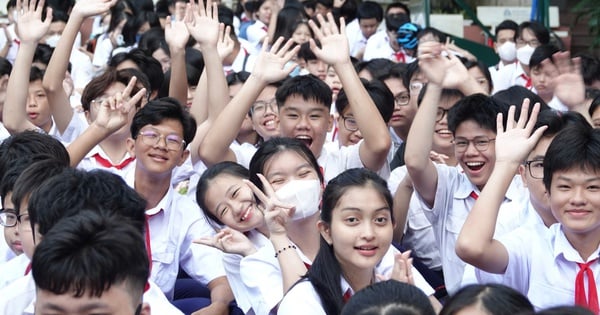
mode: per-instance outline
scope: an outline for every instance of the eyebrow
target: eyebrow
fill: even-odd
[[[561,176],[558,176],[557,180],[562,180],[570,182],[571,182],[575,181],[571,178],[567,177],[563,175],[559,175]],[[600,180],[600,177],[598,176],[594,177],[593,177],[585,179],[583,182],[587,183],[595,181]]]
[[[105,303],[96,302],[90,304],[84,305],[77,309],[76,312],[86,312],[91,310],[106,309],[107,309],[107,305],[103,304]],[[43,308],[54,311],[59,311],[63,312],[66,310],[60,305],[59,305],[51,303],[46,303],[42,305],[42,309]]]
[[[339,210],[344,211],[354,211],[363,212],[364,210],[360,208],[356,207],[346,207]],[[390,207],[386,205],[380,208],[375,209],[374,212],[387,211],[391,211]]]
[[[302,164],[293,170],[296,171],[300,170],[303,168],[309,168],[312,170],[313,170],[312,166],[307,162],[307,163]],[[269,179],[272,178],[272,177],[284,174],[284,172],[282,171],[278,171],[271,173],[266,176],[268,180]]]

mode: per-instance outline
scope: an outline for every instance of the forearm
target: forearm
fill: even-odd
[[[286,235],[272,235],[270,239],[272,243],[281,269],[283,288],[282,296],[303,276],[307,273],[307,269],[297,252],[295,246],[291,245],[290,241]]]
[[[76,167],[86,155],[89,152],[99,143],[109,136],[110,132],[104,128],[102,128],[93,123],[87,128],[87,129],[70,144],[66,147],[69,154],[71,167]]]
[[[407,173],[404,178],[399,185],[393,197],[393,212],[396,226],[394,230],[394,240],[399,243],[402,239],[407,222],[407,218],[410,204],[410,200],[413,192],[412,182],[410,181],[410,177]]]
[[[184,106],[187,102],[187,98],[188,86],[186,69],[185,52],[185,48],[175,47],[169,47],[171,60],[171,75],[169,85],[169,96],[175,98]]]
[[[215,47],[206,48],[202,48],[203,53],[203,57],[205,61],[205,67],[207,76],[208,102],[208,113],[209,117],[216,117],[222,111],[224,107],[229,101],[229,97],[228,88],[222,66],[222,62]]]
[[[26,43],[22,42],[19,49],[7,86],[6,98],[3,109],[3,122],[8,131],[12,134],[19,132],[36,127],[27,119],[26,108],[27,95],[28,91],[27,87],[29,83],[29,77],[34,53],[37,46],[37,42],[33,43]]]

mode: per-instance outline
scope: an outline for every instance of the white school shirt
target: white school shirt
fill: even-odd
[[[243,258],[241,255],[224,253],[223,258],[224,268],[237,305],[245,314],[254,314],[252,308],[251,297],[248,295],[242,280],[240,270],[240,263]],[[271,244],[270,240],[266,236],[255,230],[251,230],[245,234],[254,245],[258,249]]]
[[[378,58],[388,59],[394,62],[399,62],[396,57],[395,52],[390,45],[389,41],[389,37],[385,31],[381,32],[377,32],[371,36],[368,40],[366,44],[365,51],[363,56],[363,60],[367,61]],[[403,48],[400,48],[400,51],[404,53],[405,59],[405,63],[409,63],[413,62],[416,58],[407,55]]]
[[[8,287],[1,290],[0,303],[0,315],[33,315],[35,310],[36,292],[35,283],[31,274],[21,277]],[[149,280],[149,290],[143,293],[143,301],[149,304],[152,312],[156,314],[175,315],[182,315],[184,314],[171,304],[157,286]]]
[[[298,315],[309,314],[314,315],[319,314],[325,314],[320,298],[309,280],[304,280],[292,287],[284,297],[278,308],[278,314],[283,315]],[[394,262],[394,254],[398,253],[392,245],[383,258],[381,263],[376,267],[375,272],[386,277],[390,276]],[[415,285],[419,288],[428,296],[435,292],[413,266],[412,271],[415,278]],[[348,291],[351,297],[355,293],[346,280],[342,276],[340,282],[343,295]]]
[[[256,56],[253,52],[257,49],[248,42],[248,41],[241,38],[237,38],[240,43],[240,49],[236,57],[230,66],[223,66],[223,71],[227,74],[231,72],[242,72],[240,71],[252,72],[256,58]]]
[[[356,18],[347,25],[345,30],[349,45],[350,56],[357,57],[358,53],[365,48],[368,40],[363,34],[360,28],[358,18]]]
[[[503,275],[512,281],[508,284],[518,291],[524,292],[537,311],[538,310],[563,305],[574,305],[575,280],[579,269],[577,263],[584,263],[599,258],[600,247],[585,262],[568,241],[559,222],[548,228],[544,234],[543,229],[528,229],[524,227],[502,237],[498,239],[505,247],[509,255],[508,265]],[[595,263],[590,266],[594,274],[596,286],[600,286],[600,263]],[[477,271],[478,278],[482,277],[481,272]],[[587,276],[584,281],[587,289]],[[480,282],[486,280],[481,278]]]
[[[193,243],[194,239],[214,235],[214,231],[206,221],[198,205],[183,195],[176,193],[170,184],[169,189],[157,206],[146,211],[149,226],[152,261],[151,279],[160,287],[169,300],[173,299],[175,281],[180,267],[193,279],[203,284],[207,284],[218,277],[225,276],[222,261],[222,253],[218,250],[211,247]],[[130,172],[127,176],[126,181],[130,187],[134,187],[134,172]]]
[[[10,137],[10,134],[2,122],[0,122],[0,143],[9,137]]]
[[[462,172],[451,166],[435,164],[438,177],[434,206],[430,209],[415,190],[425,214],[432,224],[440,252],[446,288],[450,296],[459,290],[464,271],[465,263],[455,254],[455,244],[461,229],[476,200],[469,195],[474,191],[479,194],[479,189],[469,181],[468,177]],[[500,208],[494,236],[500,236],[515,229],[523,223],[527,199],[520,177],[515,175],[511,183]]]
[[[98,162],[94,156],[97,154],[103,158],[110,161],[108,156],[99,145],[96,145],[91,151],[87,153],[77,166],[77,168],[83,170],[90,171],[98,169],[110,172],[121,177],[121,178],[125,179],[128,173],[133,174],[135,169],[136,161],[134,160],[132,161],[124,167],[120,169],[113,167],[106,168]],[[127,152],[123,158],[117,165],[122,163],[128,159],[132,156]]]
[[[404,234],[402,241],[402,245],[407,249],[411,249],[415,255],[421,259],[421,262],[429,268],[435,270],[441,270],[442,264],[439,247],[435,237],[434,230],[432,225],[425,214],[422,206],[414,192],[411,195]],[[393,170],[388,181],[388,187],[392,195],[394,195],[400,183],[407,174],[406,166],[400,166]]]
[[[359,150],[360,144],[365,140],[362,140],[358,143],[353,145],[347,146],[324,145],[318,158],[317,161],[323,172],[324,178],[326,183],[347,169],[356,168],[365,168],[360,158]],[[390,173],[389,164],[385,162],[381,169],[375,172],[384,179],[388,178]]]
[[[246,28],[247,39],[251,46],[254,50],[249,52],[252,54],[257,53],[261,50],[258,49],[262,44],[261,40],[268,34],[268,26],[259,20],[255,20],[255,22]]]
[[[0,289],[9,286],[13,282],[18,279],[24,276],[27,269],[30,263],[30,259],[24,254],[22,254],[0,265]]]
[[[509,88],[516,85],[525,87],[527,81],[521,75],[526,74],[520,62],[515,62],[504,67],[499,70],[496,76],[496,81],[493,81],[493,87],[494,89],[492,95],[498,92]]]
[[[233,141],[229,147],[234,154],[237,163],[247,168],[249,168],[250,161],[258,149],[257,147],[252,144],[245,142],[240,145],[237,141]]]

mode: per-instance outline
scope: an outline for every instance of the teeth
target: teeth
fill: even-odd
[[[482,166],[486,163],[482,162],[467,162],[466,165],[472,167]]]
[[[373,250],[376,248],[374,247],[359,247],[359,250]]]
[[[272,126],[276,123],[275,122],[274,120],[270,120],[268,122],[267,120],[264,124],[266,125],[264,126]]]
[[[304,140],[310,140],[310,137],[308,136],[296,136],[297,139]]]

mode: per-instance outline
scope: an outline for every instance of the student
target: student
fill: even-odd
[[[315,76],[324,81],[326,78],[328,66],[325,62],[318,58],[311,49],[309,42],[301,44],[297,56],[298,63],[301,68],[300,74],[311,74]]]
[[[148,258],[142,233],[119,216],[107,217],[90,210],[86,210],[72,217],[65,218],[44,237],[45,241],[40,243],[32,259],[32,275],[35,282],[37,299],[35,305],[36,314],[44,314],[50,312],[76,313],[85,310],[85,312],[101,312],[109,314],[137,314],[144,315],[151,314],[150,306],[142,298],[149,272]]]
[[[530,74],[532,85],[532,90],[543,99],[545,103],[555,110],[564,111],[570,110],[554,95],[554,87],[552,83],[552,76],[542,62],[547,59],[553,64],[552,56],[559,51],[556,46],[549,44],[547,45],[541,45],[534,50],[529,63]]]
[[[527,296],[537,310],[560,305],[579,305],[590,309],[596,314],[599,310],[596,286],[599,282],[594,275],[600,272],[597,262],[600,240],[596,234],[597,188],[599,184],[600,133],[585,123],[563,129],[554,139],[545,154],[543,180],[548,196],[551,211],[559,223],[552,225],[546,233],[521,229],[497,240],[492,238],[501,196],[507,188],[507,175],[518,167],[540,138],[545,128],[534,129],[538,109],[536,105],[528,120],[525,103],[518,121],[514,122],[514,107],[508,114],[509,125],[499,127],[496,143],[498,154],[495,167],[487,185],[468,217],[456,244],[456,252],[461,258],[486,272],[502,274],[505,279],[512,279],[511,286],[521,292],[527,292]],[[560,269],[560,277],[550,276]],[[589,278],[584,285],[585,274]]]
[[[278,313],[283,315],[308,313],[313,314],[339,314],[343,306],[354,293],[377,281],[376,274],[412,283],[412,261],[406,252],[395,257],[390,254],[394,222],[392,211],[392,198],[388,191],[384,180],[374,173],[365,169],[351,169],[342,173],[328,183],[323,195],[320,218],[318,225],[321,238],[318,252],[306,276],[289,290],[279,306]],[[414,274],[415,279],[421,276]]]
[[[505,20],[496,26],[494,31],[495,33],[494,49],[498,55],[500,59],[498,64],[488,67],[492,78],[492,82],[496,82],[497,80],[496,76],[500,70],[506,66],[516,62],[516,47],[514,39],[518,29],[518,24],[511,20]]]
[[[390,11],[385,16],[385,32],[378,32],[371,36],[367,42],[364,53],[363,60],[367,61],[378,58],[384,58],[397,63],[408,63],[415,59],[408,55],[406,51],[400,46],[397,40],[397,30],[404,24],[411,21],[408,14],[400,13],[389,13]],[[392,3],[387,9],[392,10],[388,8],[399,3]]]
[[[525,314],[533,312],[533,307],[526,297],[520,293],[508,287],[497,284],[489,284],[485,285],[470,285],[465,287],[460,290],[447,301],[439,314],[444,315],[477,314],[502,315]]]
[[[135,114],[131,127],[131,137],[127,140],[128,152],[137,159],[135,169],[125,177],[128,184],[147,200],[146,206],[153,264],[151,279],[155,280],[169,299],[173,298],[175,281],[180,267],[189,275],[200,283],[207,284],[211,292],[211,300],[210,305],[197,299],[196,309],[207,307],[217,313],[227,311],[228,305],[232,298],[230,289],[223,272],[220,253],[214,249],[198,245],[192,244],[192,240],[213,234],[210,228],[200,215],[200,210],[194,202],[174,191],[171,184],[172,173],[174,168],[183,164],[189,155],[186,145],[192,141],[196,130],[195,121],[183,107],[173,99],[167,98],[149,102]]]
[[[369,286],[352,296],[342,309],[341,315],[382,315],[391,314],[422,315],[432,315],[436,314],[432,306],[430,301],[422,291],[413,285],[393,280],[386,280],[388,281],[378,282]]]
[[[592,124],[594,128],[600,128],[600,97],[597,96],[591,103],[588,111],[590,116],[592,120]]]
[[[349,23],[346,28],[346,33],[350,46],[350,55],[358,60],[362,60],[365,52],[365,49],[368,39],[377,32],[379,25],[383,19],[384,12],[380,4],[372,1],[367,1],[360,3],[356,12],[356,19]]]
[[[492,171],[495,155],[493,144],[496,134],[496,114],[505,111],[504,107],[483,94],[472,94],[482,89],[469,74],[456,56],[449,54],[442,57],[440,43],[429,42],[419,46],[421,53],[419,63],[421,69],[428,79],[428,89],[457,88],[465,95],[469,95],[454,105],[448,114],[448,128],[452,133],[454,140],[455,156],[462,171],[453,166],[435,164],[429,159],[436,117],[439,93],[427,93],[415,117],[408,136],[405,155],[406,166],[426,215],[433,226],[440,252],[447,291],[451,295],[458,290],[465,265],[455,254],[454,245],[464,221],[479,192],[486,185],[489,175]],[[502,220],[498,224],[498,235],[510,231],[520,224],[521,212],[514,209],[523,209],[524,195],[518,188],[518,178],[514,178],[514,183],[503,202]]]
[[[250,25],[246,30],[247,38],[248,41],[256,50],[258,52],[261,44],[264,45],[264,39],[273,37],[275,29],[276,20],[280,9],[278,2],[271,0],[258,0],[256,4],[257,9],[255,13],[254,12],[256,18],[254,24]]]
[[[135,191],[127,186],[120,177],[103,171],[87,172],[69,168],[65,168],[59,173],[43,182],[34,193],[30,194],[29,187],[34,187],[33,183],[42,182],[36,177],[44,175],[30,176],[24,173],[15,187],[14,200],[19,217],[17,221],[21,234],[28,237],[35,246],[41,242],[43,238],[62,218],[75,216],[83,209],[93,209],[97,212],[112,215],[117,215],[129,221],[141,233],[145,227],[144,200]],[[36,297],[34,283],[30,272],[24,277],[19,279],[3,290],[0,313],[5,314],[32,314]],[[157,286],[150,280],[143,298],[149,303],[158,314],[182,314],[171,305]],[[25,172],[37,175],[42,170],[48,169],[47,161],[44,165],[37,163]],[[32,231],[36,231],[34,236]]]

